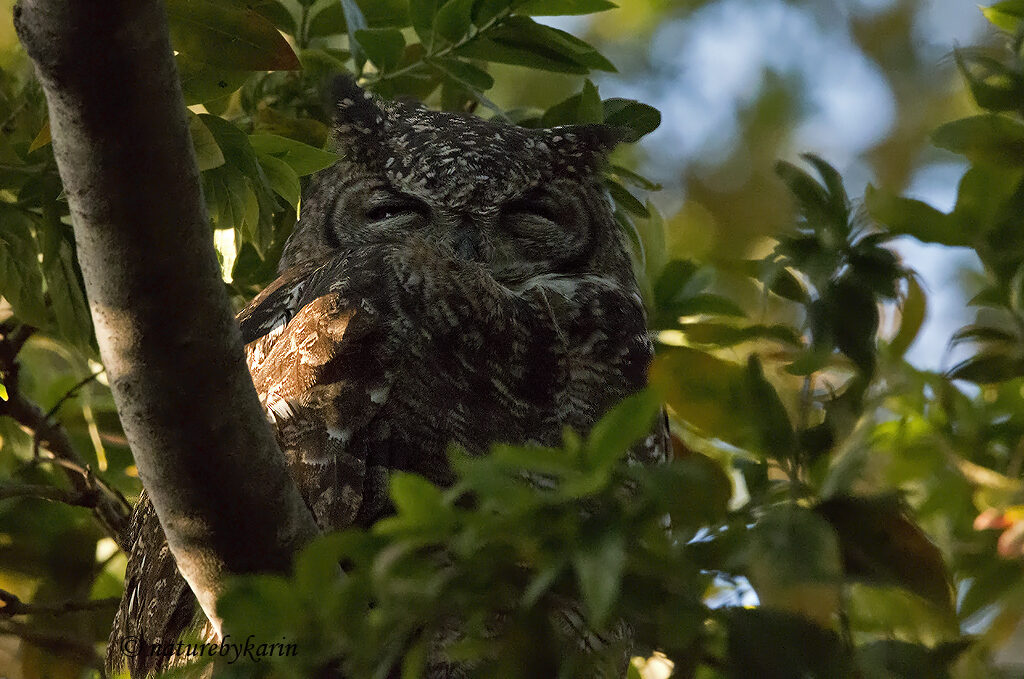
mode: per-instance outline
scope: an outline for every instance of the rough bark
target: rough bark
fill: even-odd
[[[243,358],[241,341],[217,264],[169,40],[163,4],[158,0],[21,0],[14,13],[19,37],[36,66],[48,103],[54,151],[71,210],[78,252],[97,338],[119,414],[140,472],[180,568],[209,618],[221,629],[214,605],[228,574],[286,570],[296,549],[316,534],[316,527],[287,471],[261,409]]]

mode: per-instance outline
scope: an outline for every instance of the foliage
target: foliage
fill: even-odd
[[[326,535],[300,556],[290,577],[243,577],[220,603],[227,622],[298,644],[298,656],[221,666],[224,675],[310,676],[339,662],[352,677],[415,676],[440,653],[487,677],[616,676],[626,652],[636,656],[628,676],[642,676],[645,657],[662,653],[679,677],[995,677],[992,655],[1024,615],[1020,564],[999,557],[1019,555],[1024,421],[1024,230],[1022,224],[1024,121],[1024,3],[1008,0],[983,11],[1008,37],[1005,51],[961,50],[955,60],[982,114],[943,124],[932,141],[970,163],[950,214],[883,188],[869,187],[859,211],[834,168],[817,155],[775,165],[778,178],[792,196],[795,213],[765,256],[684,258],[671,246],[672,226],[645,196],[659,187],[639,174],[633,150],[618,151],[604,178],[620,224],[632,241],[635,264],[658,348],[649,390],[626,400],[585,437],[567,430],[561,449],[497,445],[486,458],[451,451],[456,485],[438,489],[416,475],[394,474],[390,486],[396,512],[370,529]],[[296,219],[308,176],[334,162],[320,93],[326,77],[348,70],[383,97],[415,96],[434,106],[535,126],[606,121],[637,142],[661,123],[657,109],[631,99],[603,98],[590,76],[616,68],[589,43],[532,17],[587,14],[615,7],[605,0],[255,0],[166,0],[169,20],[213,237],[222,255],[226,284],[240,306],[271,280],[281,248]],[[41,96],[22,56],[4,63],[0,84],[0,291],[5,301],[2,349],[12,349],[19,327],[39,329],[16,355],[0,355],[0,422],[0,586],[36,602],[119,595],[124,559],[80,509],[46,504],[11,489],[68,486],[47,451],[4,406],[18,396],[56,407],[34,429],[59,419],[83,465],[106,479],[101,492],[137,495],[131,459],[103,380],[78,381],[100,370]],[[926,290],[890,247],[894,237],[974,249],[986,268],[987,286],[974,298],[978,318],[952,338],[971,353],[946,375],[922,371],[903,360],[925,318]],[[0,606],[0,633],[25,638],[20,658],[25,676],[86,676],[110,624],[107,610],[10,622]],[[536,77],[533,70],[573,76],[572,93],[543,108],[508,108],[494,102],[502,79]],[[662,403],[669,407],[675,454],[670,464],[648,469],[623,462],[631,445],[646,434]],[[583,638],[601,641],[591,653],[576,645]],[[1006,528],[1004,536],[976,530],[977,526]]]

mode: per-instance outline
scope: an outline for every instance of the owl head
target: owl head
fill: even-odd
[[[334,87],[336,144],[343,159],[316,177],[302,205],[301,219],[285,247],[279,268],[283,270],[302,261],[326,257],[340,249],[364,246],[398,246],[412,239],[427,241],[449,255],[480,264],[501,284],[522,284],[537,275],[623,272],[629,268],[623,241],[600,181],[600,170],[620,136],[618,129],[603,125],[579,125],[540,129],[529,129],[456,113],[432,111],[418,104],[382,100],[359,87],[351,78],[339,78]]]

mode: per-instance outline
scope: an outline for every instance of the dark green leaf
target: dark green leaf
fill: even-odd
[[[583,15],[614,9],[618,6],[609,0],[529,0],[517,9],[520,13],[538,16]]]
[[[439,35],[453,43],[457,42],[467,34],[472,24],[472,11],[475,0],[447,0],[434,17],[433,29],[435,34]]]
[[[421,42],[426,46],[432,46],[434,19],[445,0],[409,0],[409,12],[412,25]]]
[[[190,116],[189,121],[189,129],[198,167],[201,172],[221,166],[225,163],[225,158],[209,128],[196,116]]]
[[[838,636],[801,616],[763,608],[748,609],[732,608],[724,611],[728,630],[727,663],[729,677],[744,677],[830,679],[851,679],[855,676],[852,660]]]
[[[661,400],[654,390],[644,390],[624,400],[603,417],[593,428],[588,438],[586,447],[588,460],[598,467],[607,466],[624,456],[632,445],[651,433],[655,416],[661,412]]]
[[[292,167],[284,161],[271,155],[260,155],[259,161],[270,186],[274,191],[288,202],[293,208],[297,208],[300,198],[300,185],[298,176]]]
[[[338,155],[332,152],[322,150],[292,139],[272,134],[254,134],[249,136],[248,141],[254,151],[261,155],[273,155],[288,164],[298,176],[305,176],[329,167],[338,160]]]
[[[653,106],[629,99],[611,98],[603,102],[604,121],[607,125],[630,131],[623,139],[624,142],[633,143],[658,128],[661,122],[661,113]]]
[[[471,41],[457,50],[459,56],[524,66],[550,71],[585,74],[591,69],[613,71],[615,67],[586,43],[563,31],[539,24],[526,17],[516,16],[506,20],[482,36]]]
[[[1024,376],[1024,358],[1016,354],[994,353],[983,353],[964,360],[949,370],[948,375],[949,379],[961,379],[981,384],[990,384]]]
[[[963,227],[951,216],[941,212],[921,201],[899,197],[868,184],[865,195],[865,204],[871,215],[893,233],[910,235],[924,242],[930,242],[953,246],[967,246],[977,234]]]
[[[494,86],[494,80],[488,73],[468,62],[450,58],[431,58],[428,63],[460,84],[475,91],[483,92]]]
[[[901,305],[901,318],[899,330],[890,343],[890,351],[893,356],[901,357],[911,345],[917,336],[923,324],[927,309],[927,297],[914,275],[907,278],[908,292]]]
[[[47,327],[48,316],[43,296],[43,279],[39,264],[39,247],[33,234],[33,221],[12,207],[0,204],[0,280],[0,293],[11,305],[19,320],[37,327]]]
[[[206,0],[167,0],[166,4],[172,44],[176,50],[186,55],[192,61],[233,70],[294,70],[300,67],[298,60],[288,43],[269,20],[253,10],[235,8]]]
[[[42,247],[43,260],[42,267],[52,311],[56,319],[58,329],[63,337],[70,343],[80,349],[88,351],[92,334],[92,325],[88,306],[74,264],[73,256],[70,244],[62,237],[58,219],[55,214],[46,209],[44,219],[50,223],[40,230],[43,238]]]
[[[593,627],[599,629],[604,623],[618,596],[622,574],[626,559],[624,536],[613,530],[606,530],[595,540],[580,547],[573,557],[573,563],[589,622]]]
[[[392,28],[382,28],[380,29],[360,29],[355,32],[355,38],[359,45],[370,60],[377,66],[380,71],[384,72],[394,69],[402,60],[405,47],[405,40],[400,30]]]
[[[606,178],[603,183],[614,201],[617,204],[629,212],[640,217],[646,218],[650,218],[650,213],[642,203],[618,182]]]
[[[723,323],[701,322],[681,324],[678,329],[685,333],[689,342],[697,344],[707,344],[722,347],[728,347],[748,341],[765,339],[772,340],[795,346],[804,346],[800,333],[791,327],[783,324],[738,326]]]

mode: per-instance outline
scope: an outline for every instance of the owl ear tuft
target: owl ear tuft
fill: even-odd
[[[329,90],[333,108],[334,130],[338,145],[343,152],[356,153],[365,145],[372,147],[373,142],[379,138],[386,121],[387,114],[376,97],[358,85],[351,75],[338,75],[331,83]]]
[[[619,127],[601,124],[582,124],[557,127],[546,129],[545,141],[552,151],[553,158],[562,168],[572,172],[591,172],[599,170],[606,164],[608,154],[621,142],[628,138],[629,130]]]

